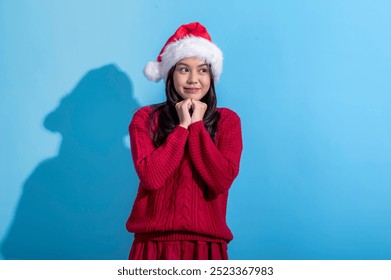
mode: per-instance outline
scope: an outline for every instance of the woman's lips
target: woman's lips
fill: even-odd
[[[185,93],[196,93],[201,89],[198,88],[184,88]]]

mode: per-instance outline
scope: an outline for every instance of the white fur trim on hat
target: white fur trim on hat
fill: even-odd
[[[186,58],[193,57],[206,61],[211,66],[215,82],[218,82],[220,76],[222,71],[223,63],[223,55],[221,50],[213,43],[208,40],[201,37],[188,36],[167,45],[161,56],[161,62],[154,61],[150,62],[145,66],[144,73],[148,79],[156,82],[163,78],[165,80],[170,69],[181,60]]]
[[[144,75],[146,76],[148,80],[157,82],[162,79],[161,68],[161,63],[160,63],[156,61],[152,61],[147,63],[144,69]]]

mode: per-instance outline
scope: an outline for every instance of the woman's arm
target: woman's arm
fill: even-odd
[[[135,168],[140,180],[140,184],[145,188],[151,190],[156,190],[162,187],[169,176],[171,176],[175,170],[179,165],[184,154],[184,150],[188,135],[188,130],[178,125],[168,136],[165,142],[157,148],[154,147],[153,140],[149,132],[149,115],[152,111],[151,108],[143,108],[136,112],[129,127],[132,155]]]
[[[230,187],[237,176],[239,171],[239,166],[242,149],[242,140],[240,118],[232,110],[223,109],[216,136],[218,138],[217,145],[213,142],[208,131],[205,129],[203,121],[199,121],[195,122],[189,126],[189,148],[190,156],[195,167],[211,191],[216,195],[227,192]]]

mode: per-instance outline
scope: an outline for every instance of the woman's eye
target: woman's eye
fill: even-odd
[[[181,67],[179,70],[179,72],[184,73],[189,71],[188,68],[184,67]]]
[[[201,68],[199,71],[202,73],[207,73],[208,71],[208,69],[206,68]]]

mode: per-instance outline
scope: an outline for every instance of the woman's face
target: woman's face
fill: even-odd
[[[184,99],[194,99],[198,101],[202,99],[206,94],[209,90],[211,81],[210,74],[209,65],[204,61],[193,57],[189,57],[191,58],[186,58],[180,61],[176,64],[173,76],[174,86],[177,93]]]

